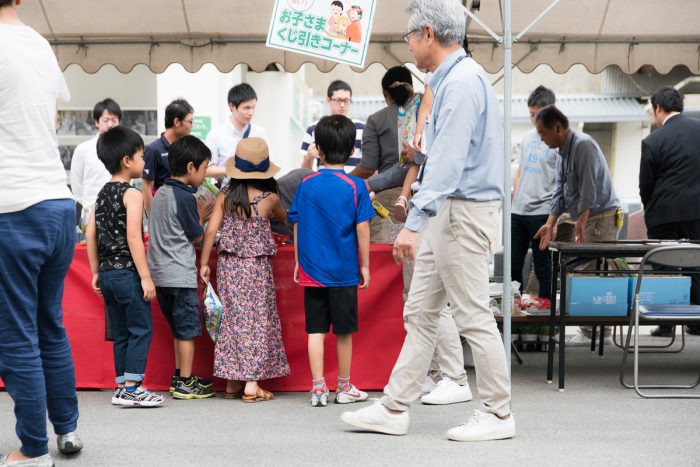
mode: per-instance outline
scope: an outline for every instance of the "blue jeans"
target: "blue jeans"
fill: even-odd
[[[103,296],[112,333],[115,370],[117,384],[122,384],[126,381],[143,381],[147,357],[153,330],[151,308],[150,302],[144,300],[139,273],[133,270],[107,270],[99,272],[99,283]]]
[[[34,457],[46,454],[48,450],[46,411],[57,435],[76,431],[79,416],[74,367],[70,346],[62,321],[63,313],[61,305],[63,293],[64,280],[73,258],[75,239],[75,202],[64,198],[38,203],[22,211],[0,214],[0,374],[15,405],[16,432],[22,444],[21,451],[26,456]]]

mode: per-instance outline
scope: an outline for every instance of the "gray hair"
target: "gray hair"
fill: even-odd
[[[456,43],[461,44],[465,36],[466,30],[466,16],[463,5],[457,0],[411,0],[405,10],[410,16],[408,24],[410,30],[419,30],[416,32],[420,35],[424,27],[429,26],[435,31],[436,37],[440,44],[444,46],[452,45]]]

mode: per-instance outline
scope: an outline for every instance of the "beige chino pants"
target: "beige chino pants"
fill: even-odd
[[[491,238],[497,228],[499,202],[476,202],[464,200],[448,199],[433,218],[429,219],[423,231],[410,290],[404,309],[404,318],[407,335],[381,401],[389,409],[405,411],[420,394],[422,383],[429,368],[438,337],[441,317],[445,314],[445,303],[450,302],[453,319],[459,334],[467,340],[473,352],[476,372],[476,383],[484,411],[503,416],[510,414],[510,383],[503,344],[494,317],[488,306],[488,258]]]
[[[462,345],[457,328],[454,322],[451,309],[446,305],[440,316],[437,342],[427,375],[435,382],[439,382],[443,377],[448,377],[461,385],[468,385],[467,373],[464,368],[464,357]],[[403,298],[404,303],[406,302],[411,286],[415,263],[411,261],[406,261],[403,266],[403,279],[404,283]],[[404,312],[409,309],[405,307]]]

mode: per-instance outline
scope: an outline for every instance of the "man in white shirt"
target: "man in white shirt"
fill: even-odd
[[[21,22],[14,9],[22,0],[0,0],[0,137],[0,230],[2,237],[0,244],[0,375],[14,404],[16,432],[22,446],[0,460],[2,466],[54,465],[48,450],[47,414],[58,437],[58,449],[68,455],[82,450],[82,442],[75,432],[79,415],[74,368],[70,345],[62,321],[62,302],[64,280],[73,258],[75,239],[75,203],[66,184],[65,171],[59,157],[56,123],[57,100],[67,101],[71,98],[65,81],[49,43],[34,30]]]
[[[230,158],[235,156],[235,151],[239,141],[244,138],[251,137],[258,137],[268,140],[265,130],[252,122],[257,102],[257,95],[254,89],[248,83],[242,83],[230,88],[228,95],[228,103],[231,114],[227,120],[209,133],[205,142],[211,151],[212,156],[206,176],[224,180],[226,161]]]
[[[72,158],[70,176],[70,184],[75,200],[85,208],[90,208],[94,203],[101,188],[110,180],[111,176],[97,156],[96,146],[99,135],[120,124],[122,115],[120,106],[110,97],[96,103],[93,109],[93,119],[99,134],[93,138],[80,144],[76,147]]]

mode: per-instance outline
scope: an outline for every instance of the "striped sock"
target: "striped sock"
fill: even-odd
[[[341,391],[347,391],[351,389],[350,377],[348,376],[347,378],[343,378],[339,376],[337,380],[338,384],[338,389]]]
[[[324,389],[326,386],[325,382],[325,378],[319,378],[321,379],[312,380],[313,390],[316,391],[314,390]]]

